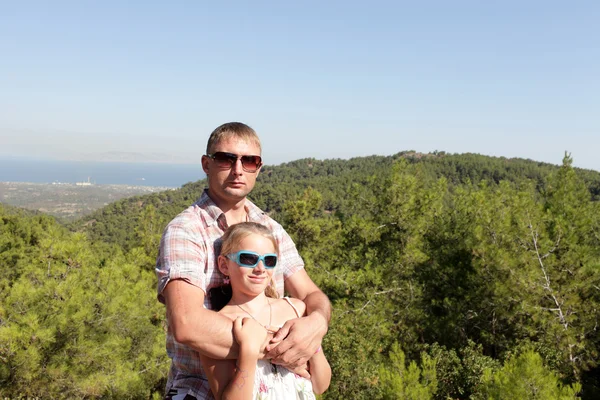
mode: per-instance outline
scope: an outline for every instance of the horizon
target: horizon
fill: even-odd
[[[600,170],[593,169],[577,166],[573,154],[568,152],[563,152],[563,157],[560,162],[548,162],[529,158],[517,157],[496,156],[472,152],[453,153],[442,150],[436,150],[431,152],[425,153],[412,150],[403,150],[390,154],[374,154],[346,157],[319,158],[313,157],[305,157],[281,162],[276,164],[267,162],[262,163],[264,167],[277,167],[285,164],[292,163],[303,160],[330,161],[348,161],[359,158],[376,157],[393,157],[401,154],[402,156],[414,154],[419,155],[450,156],[473,155],[510,160],[519,160],[546,164],[556,166],[561,166],[564,156],[567,155],[573,160],[573,167],[577,169],[589,170],[600,173]],[[112,164],[135,165],[142,165],[155,166],[159,165],[172,166],[201,168],[201,161],[189,163],[161,161],[143,161],[103,160],[88,159],[88,160],[67,159],[53,158],[43,158],[15,155],[4,155],[0,154],[0,161],[12,161],[48,162],[67,163],[94,164]],[[204,179],[206,175],[200,169],[198,180]],[[0,181],[1,182],[10,182],[8,181]]]
[[[6,4],[0,17],[0,50],[4,56],[0,69],[0,157],[23,156],[39,159],[103,161],[110,154],[121,162],[137,162],[199,164],[210,131],[226,121],[242,121],[255,128],[262,140],[264,158],[270,166],[301,159],[346,159],[376,155],[389,156],[409,148],[424,154],[441,151],[453,154],[473,153],[495,157],[518,158],[559,165],[566,151],[572,154],[575,167],[600,171],[600,116],[600,49],[597,44],[600,3],[586,1],[575,4],[536,1],[525,3],[513,1],[491,4],[468,1],[403,4],[392,2],[357,4],[344,2],[288,4],[264,2],[226,4],[107,2],[92,4],[75,2]]]

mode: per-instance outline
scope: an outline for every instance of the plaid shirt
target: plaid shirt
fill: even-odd
[[[162,237],[156,267],[156,272],[158,279],[158,300],[164,304],[163,291],[170,280],[181,279],[205,291],[204,308],[211,308],[208,292],[211,288],[223,285],[224,275],[218,270],[217,259],[221,246],[221,236],[228,227],[225,215],[210,198],[205,190],[200,199],[173,219],[167,226]],[[167,383],[167,391],[177,388],[179,393],[187,392],[199,399],[213,399],[210,388],[200,362],[198,353],[193,349],[174,340],[173,334],[169,325],[166,345],[168,354],[172,361]],[[282,227],[247,199],[245,206],[250,221],[261,223],[271,229],[279,245],[279,263],[273,275],[279,295],[283,295],[284,280],[305,266],[292,240]]]

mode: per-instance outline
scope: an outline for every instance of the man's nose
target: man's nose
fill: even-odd
[[[241,175],[243,171],[243,168],[241,159],[238,158],[233,164],[231,168],[232,173],[236,174],[237,175]]]

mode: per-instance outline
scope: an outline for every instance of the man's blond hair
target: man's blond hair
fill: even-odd
[[[217,144],[226,139],[234,138],[246,141],[254,144],[258,146],[259,154],[256,155],[260,155],[261,149],[260,139],[254,130],[249,126],[240,122],[231,122],[220,125],[211,134],[208,141],[206,151],[206,155],[212,154]]]

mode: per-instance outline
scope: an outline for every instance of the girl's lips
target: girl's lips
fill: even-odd
[[[249,276],[248,279],[253,282],[256,283],[262,283],[266,278],[267,277],[259,276]]]

